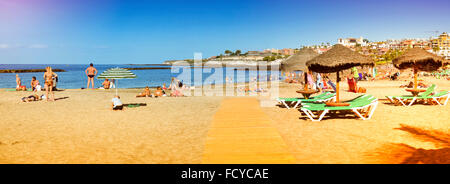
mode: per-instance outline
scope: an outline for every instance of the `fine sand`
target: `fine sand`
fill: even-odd
[[[26,103],[20,102],[20,98],[32,94],[32,92],[16,92],[0,89],[0,163],[201,163],[207,134],[214,115],[224,98],[235,97],[187,97],[137,98],[133,97],[143,90],[135,89],[120,89],[119,93],[124,103],[147,103],[145,107],[127,108],[123,111],[115,112],[111,110],[111,99],[114,95],[114,90],[80,90],[70,89],[56,93],[57,102],[42,101]],[[373,82],[360,82],[359,86],[366,87],[367,93],[381,99],[372,119],[364,121],[350,117],[343,119],[330,118],[317,122],[310,121],[297,110],[277,107],[261,107],[271,120],[298,163],[449,163],[450,157],[450,105],[445,106],[415,105],[411,107],[394,106],[383,100],[385,95],[397,95],[408,94],[399,86],[407,82],[382,80]],[[301,85],[280,83],[280,96],[287,97],[300,96],[294,92]],[[450,81],[421,77],[428,84],[433,83],[438,85],[437,90],[450,90]],[[341,100],[350,99],[360,94],[346,92],[348,86],[344,80],[341,85]],[[267,101],[269,97],[254,97],[262,101]]]
[[[313,122],[309,120],[297,110],[273,107],[274,108],[263,108],[275,124],[281,135],[296,158],[298,163],[446,163],[450,163],[450,105],[444,106],[434,106],[418,104],[410,107],[394,106],[385,100],[387,95],[408,95],[404,88],[399,88],[400,85],[407,84],[407,81],[395,81],[384,80],[373,82],[358,82],[359,86],[367,89],[367,93],[373,95],[379,99],[379,104],[372,118],[365,121],[353,118],[346,119],[336,118],[325,119],[319,122]],[[438,86],[436,90],[450,90],[450,81],[422,77],[427,85],[433,83]],[[281,96],[292,97],[300,96],[294,92],[299,86],[295,84],[285,84],[281,86]],[[361,94],[346,92],[348,86],[345,80],[341,83],[341,100],[349,100]]]

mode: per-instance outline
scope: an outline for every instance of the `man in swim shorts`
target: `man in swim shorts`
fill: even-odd
[[[85,71],[86,74],[88,78],[87,87],[88,89],[89,87],[89,85],[92,81],[92,89],[94,89],[94,78],[97,74],[98,73],[97,69],[93,67],[93,63],[90,63],[90,65]]]

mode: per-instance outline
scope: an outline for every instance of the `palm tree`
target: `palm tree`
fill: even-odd
[[[229,50],[225,50],[225,52],[224,53],[228,55],[230,55],[232,52],[233,54],[233,52]]]
[[[236,50],[235,53],[236,55],[240,56],[241,52],[241,50]]]

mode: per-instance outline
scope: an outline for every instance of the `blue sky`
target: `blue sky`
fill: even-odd
[[[335,43],[338,37],[357,37],[362,36],[371,40],[379,40],[417,37],[424,38],[436,35],[432,31],[449,32],[450,2],[446,0],[413,1],[397,0],[326,1],[298,1],[281,0],[277,1],[253,0],[246,1],[196,0],[189,1],[173,0],[135,1],[129,0],[0,0],[0,64],[85,64],[92,62],[99,64],[145,63],[161,63],[165,60],[193,58],[193,52],[202,52],[205,57],[217,55],[228,49],[233,50],[240,49],[244,51],[271,48],[297,48],[303,45],[326,43]]]

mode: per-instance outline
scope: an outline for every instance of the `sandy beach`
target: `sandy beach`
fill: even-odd
[[[54,93],[58,101],[52,102],[43,101],[26,103],[20,102],[20,98],[33,93],[0,90],[0,111],[2,118],[0,122],[0,163],[183,163],[201,163],[206,139],[213,117],[224,99],[237,97],[185,97],[137,98],[133,97],[142,89],[120,89],[119,93],[124,103],[145,103],[148,105],[117,112],[110,110],[111,100],[114,94],[114,90],[87,90],[69,89]],[[263,111],[270,119],[298,163],[449,163],[450,157],[450,106],[434,106],[418,104],[410,107],[394,106],[384,100],[386,95],[408,95],[404,88],[399,88],[405,81],[396,81],[380,80],[359,82],[359,86],[366,88],[368,93],[378,98],[380,102],[372,118],[365,121],[354,118],[331,118],[316,122],[310,121],[297,110],[277,107],[261,107]],[[301,85],[280,83],[280,97],[298,97],[295,91]],[[430,77],[420,77],[428,84],[434,83],[438,86],[437,91],[450,89],[450,82],[443,79],[438,80]],[[342,81],[341,100],[351,99],[361,94],[346,92],[347,84]],[[269,97],[252,97],[263,101]]]

